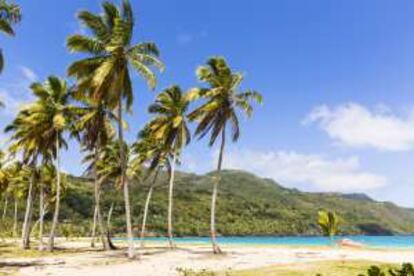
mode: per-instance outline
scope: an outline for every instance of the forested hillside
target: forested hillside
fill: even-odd
[[[224,171],[220,186],[217,217],[219,233],[223,235],[318,235],[319,231],[315,221],[318,210],[323,209],[335,210],[342,218],[342,233],[359,234],[406,234],[414,232],[414,211],[409,209],[401,208],[391,203],[385,202],[377,202],[364,195],[358,194],[343,195],[339,194],[313,193],[306,193],[291,189],[284,188],[272,180],[260,178],[252,174],[240,171]],[[178,173],[175,189],[174,200],[174,223],[176,235],[208,235],[209,211],[211,192],[211,174],[199,175],[184,173]],[[77,232],[80,231],[87,235],[90,228],[93,210],[93,184],[87,178],[69,177],[63,201],[62,218],[64,222],[63,228],[68,227]],[[155,235],[165,235],[167,207],[167,180],[166,175],[162,175],[157,182],[157,187],[150,205],[149,222],[149,231]],[[124,232],[124,208],[121,191],[110,184],[105,184],[103,195],[104,206],[102,211],[106,212],[114,202],[113,224],[115,232]],[[133,213],[134,230],[138,231],[141,218],[143,205],[148,187],[148,183],[131,182],[131,198]]]

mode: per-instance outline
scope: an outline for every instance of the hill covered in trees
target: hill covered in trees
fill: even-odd
[[[408,234],[414,232],[414,210],[399,207],[392,203],[386,202],[377,202],[363,195],[357,194],[350,195],[319,193],[309,193],[301,192],[295,189],[288,189],[269,179],[260,178],[252,174],[240,171],[229,170],[222,172],[222,180],[220,185],[217,216],[218,232],[223,235],[318,235],[319,231],[316,221],[317,211],[323,209],[334,210],[342,217],[341,230],[342,234]],[[176,235],[208,235],[211,193],[211,174],[199,175],[178,172],[174,196],[174,229]],[[80,231],[87,235],[92,220],[93,208],[93,183],[86,178],[69,177],[63,201],[62,215],[63,225],[69,226],[76,232]],[[167,175],[160,175],[150,208],[148,222],[148,230],[154,235],[164,235],[166,231],[167,197]],[[112,221],[114,232],[124,233],[124,209],[122,193],[119,189],[110,185],[105,185],[103,193],[103,211],[107,212],[111,204],[115,204]],[[131,182],[131,196],[134,230],[138,231],[142,216],[142,211],[149,183],[143,183]]]

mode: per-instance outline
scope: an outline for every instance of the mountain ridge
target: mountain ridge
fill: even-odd
[[[376,201],[365,194],[357,193],[346,194],[332,193],[312,193],[284,187],[272,179],[259,177],[252,173],[239,170],[223,170],[222,174],[217,205],[217,222],[218,232],[223,235],[319,235],[320,231],[316,222],[318,211],[323,209],[336,211],[341,218],[341,234],[405,235],[414,233],[414,209],[400,207],[393,203]],[[176,235],[189,235],[204,236],[209,234],[209,216],[211,189],[211,178],[215,171],[204,174],[177,172],[174,193],[174,226]],[[71,176],[63,203],[66,207],[62,214],[65,219],[74,221],[76,224],[83,225],[91,219],[93,210],[93,184],[88,178]],[[149,225],[149,231],[154,235],[164,235],[166,230],[167,198],[167,189],[168,177],[164,171],[160,176],[150,205],[148,221]],[[104,213],[114,202],[114,228],[121,233],[124,226],[122,193],[109,185],[104,185],[104,189],[102,201]],[[131,198],[134,228],[138,232],[143,206],[150,179],[143,184],[131,180]]]

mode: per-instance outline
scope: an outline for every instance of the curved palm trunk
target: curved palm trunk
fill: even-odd
[[[40,183],[40,187],[39,206],[39,250],[42,251],[44,250],[43,233],[44,212],[44,190],[43,183]]]
[[[4,220],[6,217],[7,213],[8,201],[8,197],[7,192],[4,197],[4,206],[2,218]]]
[[[93,218],[92,230],[91,237],[91,247],[94,248],[95,246],[96,230],[97,214],[97,207],[95,203]]]
[[[128,246],[128,258],[134,258],[134,247],[132,227],[131,218],[131,210],[129,198],[129,192],[128,181],[126,175],[126,158],[124,150],[123,134],[123,130],[122,123],[123,122],[122,115],[122,97],[119,97],[118,110],[118,135],[120,147],[121,169],[121,186],[123,187],[123,191],[125,206],[125,213],[127,230]]]
[[[26,203],[26,208],[25,215],[22,228],[22,248],[25,249],[29,249],[30,247],[30,229],[32,217],[33,199],[33,186],[35,178],[35,174],[34,170],[35,166],[35,163],[32,163],[32,166],[33,170],[31,178],[29,182],[29,186]]]
[[[145,204],[143,217],[141,229],[140,238],[140,245],[141,249],[143,249],[145,245],[144,242],[146,226],[147,217],[148,213],[149,205],[152,195],[155,184],[159,173],[159,169],[158,169],[153,179],[153,181],[151,185],[147,195]]]
[[[99,180],[95,188],[96,206],[97,214],[97,218],[100,235],[101,241],[102,241],[104,250],[110,250],[111,248],[106,237],[107,231],[103,222],[103,218],[100,207],[100,186]]]
[[[95,150],[94,158],[95,170],[94,175],[95,173],[95,207],[98,224],[100,233],[101,241],[102,241],[104,250],[110,250],[111,248],[109,245],[107,238],[106,239],[105,234],[107,234],[107,231],[103,222],[103,219],[100,207],[101,183],[98,178],[98,176],[96,170],[96,164],[98,161],[99,155],[98,157],[98,152],[99,151]]]
[[[173,239],[172,219],[173,199],[173,187],[174,183],[175,167],[176,160],[177,156],[176,152],[174,152],[171,167],[171,171],[169,183],[169,195],[168,220],[168,231],[169,245],[171,250],[175,247]]]
[[[49,238],[49,242],[48,249],[49,251],[53,251],[54,247],[54,241],[56,229],[58,222],[60,206],[61,181],[60,168],[60,152],[59,139],[59,135],[57,135],[56,142],[56,174],[57,178],[56,185],[57,185],[56,190],[56,195],[55,208],[52,225]]]
[[[225,126],[222,131],[222,137],[219,155],[219,157],[217,169],[217,175],[216,175],[214,184],[213,189],[211,205],[211,221],[210,228],[212,245],[214,254],[218,254],[222,253],[222,251],[219,246],[217,242],[216,235],[215,218],[215,214],[216,210],[215,209],[216,205],[217,195],[218,186],[220,182],[221,178],[221,172],[224,152],[225,144]]]
[[[106,224],[107,230],[107,234],[106,236],[108,244],[110,249],[117,249],[115,245],[112,243],[111,236],[112,236],[111,231],[112,227],[111,225],[111,221],[114,205],[113,201],[107,215],[107,226]]]
[[[18,233],[17,232],[17,223],[18,207],[18,201],[17,197],[15,197],[14,204],[14,215],[13,232],[13,237],[16,238],[17,238]]]

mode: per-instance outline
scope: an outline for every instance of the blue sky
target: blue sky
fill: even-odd
[[[390,200],[402,205],[414,207],[414,171],[414,50],[414,3],[410,1],[367,0],[309,1],[289,0],[267,1],[212,0],[200,1],[181,0],[177,1],[143,0],[132,1],[136,16],[135,41],[154,41],[158,44],[167,69],[159,78],[158,91],[174,83],[186,88],[198,85],[194,72],[211,55],[224,55],[234,69],[245,73],[244,88],[254,88],[264,94],[265,104],[257,107],[253,119],[242,119],[242,135],[238,144],[227,147],[225,163],[227,167],[245,169],[276,180],[286,186],[312,191],[364,192],[379,200]],[[75,18],[75,14],[82,9],[100,12],[100,1],[62,0],[19,0],[24,16],[14,39],[1,36],[0,41],[6,57],[6,70],[0,77],[0,96],[8,106],[0,112],[0,128],[9,122],[20,105],[32,99],[27,87],[34,80],[43,81],[50,73],[64,76],[67,66],[78,57],[65,50],[65,40],[68,35],[84,31]],[[216,150],[207,148],[206,141],[195,141],[184,152],[182,169],[199,173],[211,170],[215,167]],[[131,142],[148,116],[146,109],[157,93],[148,91],[140,77],[134,76],[135,99],[134,112],[128,119],[130,126],[127,136]],[[73,141],[69,150],[64,153],[63,164],[65,170],[77,174],[81,172],[79,147]]]

